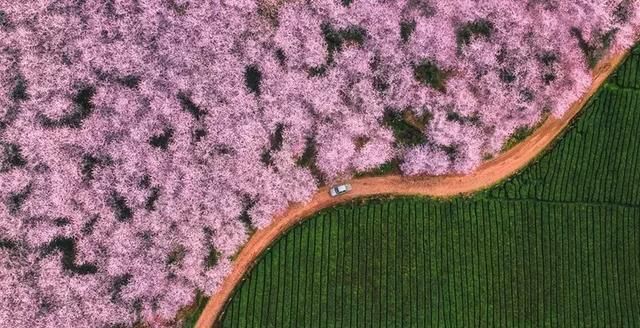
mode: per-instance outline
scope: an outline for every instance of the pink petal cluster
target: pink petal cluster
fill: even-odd
[[[343,0],[223,0],[201,1],[171,0],[50,0],[28,1],[0,0],[0,322],[3,327],[40,327],[111,326],[144,321],[157,326],[171,321],[179,309],[190,303],[196,289],[211,294],[230,271],[232,257],[247,239],[251,229],[264,227],[291,203],[308,201],[320,182],[350,177],[354,172],[370,170],[398,158],[405,174],[465,173],[475,169],[485,155],[497,153],[516,128],[535,125],[546,111],[559,116],[590,84],[590,64],[607,53],[632,46],[640,25],[638,0],[523,1]],[[384,118],[386,111],[410,112],[429,119],[421,129],[425,142],[418,145],[402,145]]]

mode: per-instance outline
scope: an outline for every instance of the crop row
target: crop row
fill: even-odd
[[[583,324],[625,326],[640,322],[640,301],[635,297],[640,291],[640,256],[640,209],[613,205],[586,205],[543,203],[531,201],[458,200],[450,202],[438,202],[413,199],[397,199],[389,201],[369,203],[365,206],[353,204],[324,212],[285,236],[260,260],[249,278],[240,287],[227,309],[222,323],[224,327],[384,327],[388,326],[401,327],[438,325],[467,326],[481,325],[518,326]]]

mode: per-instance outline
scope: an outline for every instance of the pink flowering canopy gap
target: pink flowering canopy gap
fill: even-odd
[[[319,185],[397,161],[405,174],[467,173],[475,169],[485,156],[496,154],[513,133],[534,126],[545,114],[561,115],[585,90],[591,81],[590,69],[608,53],[630,47],[640,27],[640,6],[637,0],[523,1],[487,0],[438,1],[434,0],[265,0],[159,1],[137,0],[51,0],[29,1],[0,0],[0,322],[2,327],[105,327],[145,322],[155,327],[170,323],[179,309],[190,303],[197,289],[211,295],[230,271],[231,259],[254,229],[264,227],[291,202],[306,202]]]

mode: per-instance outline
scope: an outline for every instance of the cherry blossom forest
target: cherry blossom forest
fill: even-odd
[[[191,302],[197,290],[211,295],[231,268],[232,258],[253,230],[268,225],[272,217],[293,202],[307,201],[319,186],[396,161],[404,174],[465,174],[499,151],[507,139],[519,129],[532,128],[547,115],[561,115],[591,83],[591,70],[606,54],[630,47],[640,26],[637,0],[257,0],[0,0],[0,327],[101,327],[128,326],[141,321],[153,326],[169,325],[179,310]]]

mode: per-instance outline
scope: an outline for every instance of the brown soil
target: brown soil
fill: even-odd
[[[309,203],[292,205],[285,213],[275,218],[267,228],[257,231],[246,244],[235,259],[232,273],[225,279],[217,292],[210,299],[196,325],[197,328],[207,328],[213,326],[217,318],[221,315],[227,301],[259,255],[267,249],[277,238],[291,227],[319,210],[358,198],[386,195],[417,195],[437,197],[448,197],[470,193],[487,188],[516,173],[533,160],[551,144],[561,133],[626,56],[626,52],[610,57],[600,63],[594,70],[594,81],[585,95],[578,101],[560,118],[550,117],[530,136],[524,141],[493,159],[484,163],[479,169],[469,175],[434,177],[428,176],[404,177],[397,175],[359,178],[351,181],[353,189],[345,195],[335,198],[330,197],[327,187],[320,188]]]
[[[425,127],[425,122],[421,119],[411,110],[408,110],[403,113],[403,117],[406,122],[421,131],[424,131]]]

